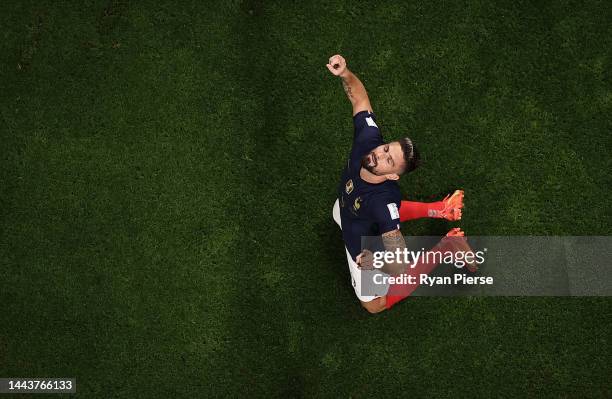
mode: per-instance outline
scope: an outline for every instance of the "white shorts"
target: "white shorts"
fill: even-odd
[[[386,285],[377,285],[377,288],[380,287],[381,292],[373,296],[365,295],[361,295],[361,281],[362,277],[367,278],[371,278],[375,274],[374,271],[360,270],[345,246],[345,250],[346,254],[353,287],[356,295],[361,302],[370,302],[378,297],[386,295],[389,288],[388,284]],[[339,204],[339,200],[337,199],[333,207],[333,219],[342,230]]]

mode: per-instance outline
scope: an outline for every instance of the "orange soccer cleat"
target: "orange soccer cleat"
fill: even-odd
[[[463,190],[455,190],[453,194],[447,195],[442,201],[444,204],[444,208],[438,212],[437,217],[444,218],[450,221],[456,221],[461,219],[462,213],[463,204],[464,192]]]
[[[442,240],[440,244],[444,246],[445,248],[454,252],[472,253],[472,257],[471,255],[470,258],[474,259],[474,254],[472,249],[469,245],[465,236],[465,233],[458,228],[452,228],[446,235]],[[466,267],[471,273],[478,271],[478,265],[475,261],[467,262],[466,258]],[[465,254],[464,257],[465,260]]]

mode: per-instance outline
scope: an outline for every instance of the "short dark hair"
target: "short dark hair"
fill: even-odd
[[[400,145],[402,149],[405,163],[403,171],[400,174],[408,173],[417,168],[420,164],[420,158],[419,153],[416,147],[410,138],[406,137],[399,140]]]

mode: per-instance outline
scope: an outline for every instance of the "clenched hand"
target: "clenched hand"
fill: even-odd
[[[346,60],[342,56],[337,54],[329,58],[329,63],[326,65],[329,70],[333,75],[338,76],[339,76],[345,72],[346,68]]]

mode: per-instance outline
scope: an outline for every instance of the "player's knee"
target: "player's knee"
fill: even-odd
[[[371,314],[374,314],[379,313],[385,310],[386,308],[386,298],[384,297],[380,297],[368,302],[361,302],[362,306]]]

